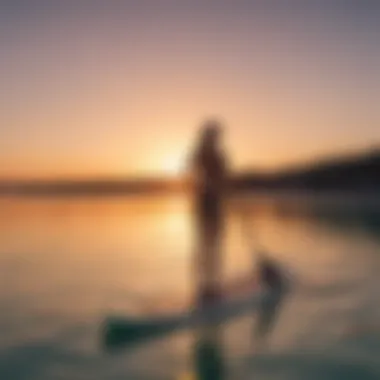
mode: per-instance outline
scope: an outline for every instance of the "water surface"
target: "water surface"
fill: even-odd
[[[188,300],[192,293],[191,256],[194,251],[189,203],[182,197],[65,198],[4,198],[0,200],[0,378],[13,380],[80,379],[234,379],[380,379],[380,304],[378,295],[380,260],[380,213],[376,202],[363,204],[338,198],[323,202],[307,198],[272,199],[247,195],[230,201],[225,246],[225,278],[232,278],[252,266],[252,251],[242,230],[242,212],[250,215],[250,228],[257,244],[266,248],[274,257],[291,270],[296,281],[294,289],[281,308],[271,332],[265,341],[259,342],[254,336],[255,313],[244,315],[221,328],[179,333],[115,354],[105,351],[100,342],[100,327],[104,317],[113,313],[146,314],[163,302],[174,304]]]

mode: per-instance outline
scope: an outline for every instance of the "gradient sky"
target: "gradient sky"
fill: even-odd
[[[372,146],[380,141],[380,109],[377,103],[380,98],[380,2],[363,0],[295,1],[222,1],[159,1],[68,0],[30,1],[13,0],[0,2],[0,177],[44,177],[110,175],[130,175],[169,171],[178,167],[192,144],[202,118],[219,115],[226,123],[226,143],[234,168],[272,168],[332,153]]]

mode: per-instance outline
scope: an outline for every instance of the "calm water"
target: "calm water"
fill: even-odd
[[[273,328],[266,341],[259,343],[254,336],[255,313],[249,313],[216,330],[178,333],[113,355],[101,346],[99,325],[106,316],[115,313],[149,313],[152,309],[185,301],[191,294],[190,256],[193,249],[189,205],[181,198],[52,199],[0,199],[0,378],[5,380],[86,379],[137,379],[206,379],[200,375],[206,365],[213,365],[214,379],[346,379],[380,379],[380,304],[378,291],[380,284],[380,209],[376,202],[361,204],[339,198],[322,203],[300,198],[275,200],[248,197],[231,200],[225,244],[225,278],[234,277],[252,264],[251,252],[241,232],[241,210],[248,211],[252,217],[250,226],[260,244],[291,270],[295,279],[294,289],[282,305]],[[199,346],[207,338],[208,346]]]

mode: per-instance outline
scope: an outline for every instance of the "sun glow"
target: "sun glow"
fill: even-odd
[[[163,170],[165,174],[171,177],[177,177],[182,173],[183,169],[182,161],[179,157],[174,155],[171,155],[164,158],[162,165]]]

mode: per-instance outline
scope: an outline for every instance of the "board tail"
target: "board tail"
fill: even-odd
[[[150,320],[141,321],[136,319],[132,319],[117,317],[111,317],[106,319],[103,325],[103,344],[108,349],[116,349],[122,346],[131,345],[131,346],[146,341],[173,331],[180,325],[178,319],[173,319]]]

